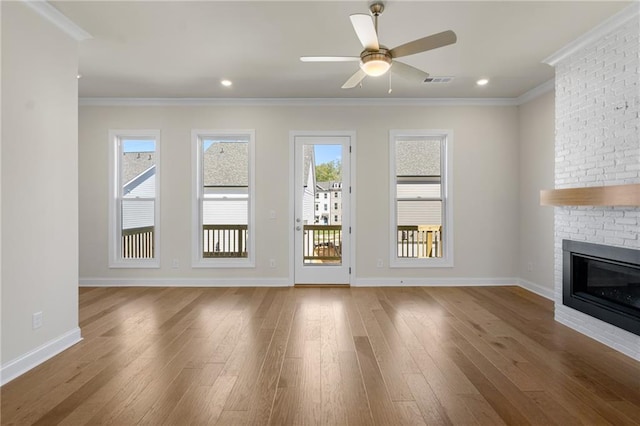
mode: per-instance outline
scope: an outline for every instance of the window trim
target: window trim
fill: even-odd
[[[160,268],[160,236],[161,232],[160,221],[160,215],[161,205],[160,201],[161,173],[161,134],[159,129],[139,129],[131,130],[109,129],[109,209],[108,216],[109,220],[108,227],[109,234],[108,241],[108,268]],[[154,210],[154,259],[122,259],[121,254],[121,243],[120,238],[122,218],[120,213],[122,200],[120,192],[120,168],[122,155],[121,141],[126,139],[130,140],[139,139],[155,139],[155,187]]]
[[[242,129],[238,130],[228,129],[191,129],[192,149],[191,155],[192,163],[192,267],[197,268],[255,268],[255,133],[254,129]],[[202,140],[206,138],[226,137],[235,135],[247,137],[249,141],[248,200],[248,239],[247,246],[248,256],[244,258],[205,258],[201,255],[203,246],[201,229],[202,223],[201,216],[200,201],[202,194]]]
[[[454,267],[453,252],[454,233],[453,222],[453,179],[452,154],[453,132],[449,130],[426,130],[389,130],[389,175],[390,179],[389,192],[390,219],[389,226],[389,267],[394,268],[420,268],[443,267]],[[441,180],[443,213],[442,222],[443,256],[439,258],[398,258],[397,253],[397,220],[396,191],[397,185],[395,149],[396,140],[402,137],[414,137],[441,138]]]

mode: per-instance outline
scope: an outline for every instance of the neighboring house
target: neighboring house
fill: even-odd
[[[248,143],[238,142],[214,142],[206,150],[203,157],[203,183],[204,187],[203,220],[203,225],[248,225],[248,219]]]
[[[437,198],[440,192],[440,184],[441,172],[439,143],[424,143],[424,140],[406,140],[396,145],[396,170],[398,185],[398,198],[417,198],[424,197],[426,193]],[[397,226],[442,225],[442,203],[434,202],[405,201],[398,203],[397,220]]]
[[[154,208],[153,201],[144,201],[139,199],[155,197],[156,170],[155,161],[155,153],[151,152],[124,152],[122,159],[122,181],[126,183],[123,186],[122,221],[122,229],[124,230],[154,226]]]
[[[342,182],[330,181],[328,182],[317,182],[316,185],[315,212],[315,223],[327,225],[340,225],[342,222]]]

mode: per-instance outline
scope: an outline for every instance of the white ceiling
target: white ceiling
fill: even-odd
[[[476,98],[511,98],[519,96],[554,77],[554,69],[540,61],[627,6],[630,2],[562,1],[557,2],[485,1],[388,1],[380,19],[379,34],[382,44],[391,47],[447,29],[457,32],[458,42],[454,45],[403,58],[404,62],[429,72],[433,76],[455,76],[448,84],[415,84],[392,75],[392,94],[388,94],[389,77],[366,78],[362,87],[347,90],[339,88],[357,69],[357,63],[301,63],[300,55],[334,55],[357,56],[362,49],[350,23],[349,14],[369,12],[367,1],[284,1],[187,2],[183,1],[52,1],[52,5],[94,37],[80,43],[79,73],[84,77],[79,82],[80,97],[145,97],[240,98]],[[491,83],[484,87],[475,86],[475,80],[487,76]],[[234,82],[232,88],[224,88],[218,83],[224,77]]]

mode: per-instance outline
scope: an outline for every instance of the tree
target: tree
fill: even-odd
[[[320,164],[316,166],[316,182],[337,181],[341,181],[341,161],[337,159],[326,163]]]

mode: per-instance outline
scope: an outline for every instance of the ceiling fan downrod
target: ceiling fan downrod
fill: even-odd
[[[372,3],[369,8],[372,15],[373,15],[374,19],[374,26],[376,34],[378,34],[378,18],[380,14],[384,11],[384,4],[381,2],[375,2],[377,3]]]

